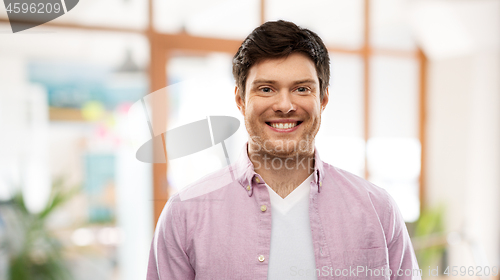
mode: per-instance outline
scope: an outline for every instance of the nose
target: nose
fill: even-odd
[[[272,107],[272,108],[275,112],[279,111],[285,114],[296,110],[294,105],[293,102],[291,93],[290,93],[286,91],[282,91],[274,97],[276,97],[276,98]]]

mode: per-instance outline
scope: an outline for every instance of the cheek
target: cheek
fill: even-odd
[[[321,109],[319,105],[320,104],[310,104],[310,106],[304,107],[304,111],[305,109],[311,117],[314,117],[319,118],[321,115]]]
[[[247,110],[247,114],[249,117],[256,118],[263,113],[264,113],[265,109],[265,106],[260,105],[262,104],[258,104],[252,103],[254,104],[248,104]]]

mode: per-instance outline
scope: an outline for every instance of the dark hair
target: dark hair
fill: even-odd
[[[329,84],[330,74],[330,61],[327,49],[320,37],[315,33],[307,29],[302,28],[291,22],[279,20],[277,21],[270,21],[265,23],[253,30],[243,42],[238,51],[233,58],[232,69],[236,84],[240,89],[241,98],[245,99],[245,85],[249,69],[258,62],[264,59],[285,57],[295,52],[305,53],[314,62],[318,77],[320,86],[320,98],[322,99]]]

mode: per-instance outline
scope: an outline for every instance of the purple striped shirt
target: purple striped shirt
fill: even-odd
[[[147,280],[162,279],[267,279],[272,223],[269,193],[261,176],[254,171],[245,146],[237,162],[200,180],[171,197],[166,204],[158,222],[151,248],[147,276]],[[316,271],[305,271],[298,267],[290,267],[290,279],[307,279],[306,275],[313,273],[320,279],[338,278],[347,279],[422,279],[406,227],[395,202],[386,191],[357,176],[321,161],[316,148],[313,180],[310,185],[309,212],[316,267]]]

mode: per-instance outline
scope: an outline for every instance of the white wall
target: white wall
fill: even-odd
[[[425,44],[425,38],[420,38],[421,45],[430,58],[429,66],[428,103],[427,119],[428,125],[428,148],[426,172],[427,200],[430,206],[442,203],[446,205],[446,230],[459,232],[462,236],[462,240],[454,245],[449,245],[449,266],[485,265],[498,266],[500,259],[500,175],[500,46],[500,1],[437,1],[447,5],[448,9],[460,23],[461,37],[471,41],[464,43],[470,47],[463,52],[448,56],[438,54],[446,52],[446,43],[448,43],[450,51],[454,49],[453,40],[440,45],[440,52],[434,51],[432,43]]]

